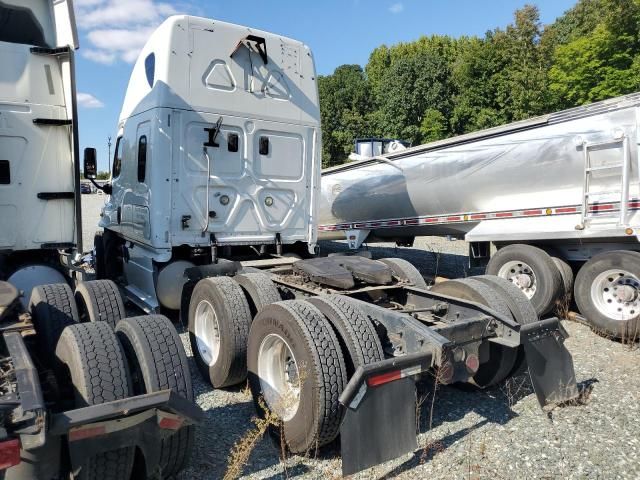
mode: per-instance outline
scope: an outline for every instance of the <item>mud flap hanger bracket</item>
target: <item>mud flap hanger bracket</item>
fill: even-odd
[[[421,352],[358,367],[339,399],[345,410],[341,431],[342,472],[344,476],[350,475],[413,451],[417,448],[416,397],[415,377],[430,369],[433,363],[433,356],[431,352]]]

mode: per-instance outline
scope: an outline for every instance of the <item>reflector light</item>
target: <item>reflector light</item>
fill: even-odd
[[[0,443],[0,470],[4,470],[16,465],[20,464],[20,443],[18,439],[14,439],[6,441]]]
[[[182,425],[182,420],[168,417],[164,417],[160,420],[159,425],[159,427],[165,429],[174,430],[178,430]]]
[[[374,387],[382,385],[402,378],[402,372],[403,371],[399,370],[388,372],[383,374],[375,375],[367,379],[367,383],[369,387]]]
[[[106,434],[106,426],[88,426],[86,427],[81,427],[70,431],[68,435],[68,441],[76,441]]]

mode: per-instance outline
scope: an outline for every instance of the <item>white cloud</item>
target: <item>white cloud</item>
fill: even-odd
[[[109,65],[119,61],[134,63],[150,35],[160,23],[170,16],[180,13],[178,8],[188,11],[195,10],[190,4],[181,4],[177,7],[170,3],[153,0],[75,0],[76,16],[80,30],[85,33],[89,45],[86,49],[81,50],[83,57],[98,63]]]
[[[395,3],[389,7],[389,12],[391,12],[393,14],[398,14],[403,12],[404,11],[404,7],[403,3],[399,2],[397,3]]]
[[[77,95],[77,101],[79,106],[84,108],[91,109],[104,108],[104,103],[99,100],[91,94],[78,92]]]

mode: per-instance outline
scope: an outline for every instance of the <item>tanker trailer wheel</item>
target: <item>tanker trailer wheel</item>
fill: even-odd
[[[292,300],[266,306],[254,319],[249,336],[248,356],[249,383],[258,414],[265,416],[264,406],[278,417],[282,423],[281,432],[288,447],[294,453],[303,453],[331,442],[337,437],[342,419],[342,411],[338,400],[347,383],[346,367],[337,336],[328,321],[317,308],[307,302]]]
[[[190,341],[196,363],[203,377],[209,380],[214,387],[220,388],[240,383],[247,377],[247,340],[252,319],[249,304],[240,286],[234,279],[227,277],[214,277],[200,280],[194,288],[189,305],[188,324]]]
[[[640,311],[640,253],[629,251],[612,251],[596,255],[583,265],[576,278],[574,291],[577,306],[594,330],[619,339],[636,339],[640,334],[640,322],[638,318]]]
[[[130,381],[124,353],[111,326],[105,322],[98,322],[72,325],[66,328],[62,334],[55,351],[58,362],[58,369],[61,373],[60,384],[71,386],[74,392],[69,394],[74,400],[74,408],[80,408],[126,398],[130,395]],[[125,447],[86,458],[77,479],[88,480],[118,480],[130,477],[133,466],[135,447]]]
[[[559,299],[565,301],[570,302],[573,292],[574,280],[574,276],[573,271],[571,267],[568,263],[561,259],[557,257],[551,257],[554,263],[558,269],[560,273],[562,282],[564,298]]]
[[[266,274],[256,272],[237,275],[234,278],[240,286],[248,299],[252,318],[263,308],[269,304],[278,302],[282,300],[281,296],[272,280]]]
[[[126,313],[123,300],[117,285],[112,280],[93,280],[79,283],[75,290],[75,298],[78,308],[81,322],[93,322],[104,321],[109,323],[113,329],[119,321],[126,317]]]
[[[425,280],[417,268],[409,262],[403,259],[397,258],[386,258],[378,260],[388,266],[392,271],[393,275],[405,281],[407,281],[417,288],[426,290],[428,288]]]
[[[552,311],[562,294],[562,278],[558,268],[549,255],[541,249],[529,245],[515,244],[500,249],[489,260],[486,270],[487,275],[495,275],[507,279],[521,289],[531,301],[539,316],[543,315]]]
[[[492,287],[472,278],[467,279],[451,280],[440,283],[431,288],[431,292],[471,301],[484,305],[509,318],[513,318],[507,302],[501,292]],[[514,368],[517,358],[517,350],[488,341],[480,348],[486,348],[486,354],[480,357],[486,361],[480,363],[478,370],[471,379],[471,383],[481,388],[489,387],[497,384],[506,379]]]
[[[349,379],[358,367],[384,360],[384,352],[376,330],[374,326],[357,304],[347,297],[338,295],[312,297],[306,300],[319,310],[327,318],[334,329],[345,358],[347,372]]]
[[[37,335],[39,348],[45,360],[49,360],[53,358],[57,343],[64,329],[79,322],[79,316],[73,293],[70,287],[66,284],[59,284],[37,286],[33,289],[29,303],[29,308]]]
[[[538,316],[530,301],[519,288],[507,280],[500,277],[488,275],[470,277],[491,287],[495,290],[501,293],[509,308],[515,321],[522,325],[528,324],[538,321]],[[524,347],[520,346],[517,351],[517,357],[514,365],[508,377],[517,376],[523,373],[527,369]]]
[[[178,333],[172,323],[164,315],[148,315],[124,319],[116,326],[116,334],[123,348],[131,374],[133,390],[133,395],[139,395],[171,389],[189,401],[194,399],[191,379],[186,354]],[[183,469],[187,462],[194,442],[195,429],[192,425],[180,428],[176,433],[161,442],[161,462],[163,478],[170,478]]]

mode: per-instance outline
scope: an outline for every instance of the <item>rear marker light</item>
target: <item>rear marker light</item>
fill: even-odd
[[[21,460],[20,457],[20,443],[18,439],[14,439],[6,441],[0,443],[0,470],[4,470],[19,464]]]

